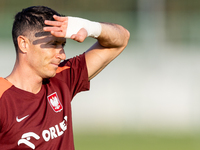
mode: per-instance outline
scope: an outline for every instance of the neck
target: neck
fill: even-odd
[[[37,76],[33,74],[32,73],[31,71],[23,69],[26,67],[20,66],[18,62],[16,62],[13,70],[9,76],[5,78],[10,82],[16,87],[23,90],[36,94],[39,92],[42,86],[42,80],[43,80],[42,78]]]

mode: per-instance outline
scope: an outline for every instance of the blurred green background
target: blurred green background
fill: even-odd
[[[15,54],[11,36],[12,23],[15,14],[23,8],[35,5],[44,5],[50,7],[63,14],[69,16],[75,16],[101,22],[110,22],[120,24],[130,31],[131,37],[128,45],[124,52],[97,76],[91,82],[91,90],[77,95],[72,102],[73,110],[73,118],[75,146],[77,150],[115,150],[122,149],[131,150],[135,149],[140,150],[163,150],[167,149],[176,150],[195,150],[200,149],[200,108],[200,96],[199,92],[200,86],[200,58],[200,1],[196,0],[106,0],[99,1],[95,0],[27,0],[0,0],[0,67],[1,69],[0,76],[5,77],[11,72],[15,61]],[[96,40],[88,38],[83,44],[68,40],[65,50],[68,57],[80,54],[89,48]]]

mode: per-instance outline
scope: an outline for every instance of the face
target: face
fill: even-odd
[[[36,33],[34,38],[30,41],[29,46],[29,50],[27,53],[27,61],[33,72],[35,74],[41,77],[42,78],[47,78],[55,76],[58,66],[62,60],[66,59],[66,56],[64,52],[64,47],[66,43],[66,39],[64,38],[60,38],[52,36],[50,33],[44,34],[46,35],[40,33]]]

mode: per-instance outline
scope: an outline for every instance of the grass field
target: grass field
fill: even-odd
[[[200,148],[200,136],[184,135],[186,134],[182,135],[181,134],[177,135],[164,135],[158,134],[160,135],[151,134],[121,133],[101,133],[97,134],[93,133],[76,133],[74,136],[76,150],[199,150]]]

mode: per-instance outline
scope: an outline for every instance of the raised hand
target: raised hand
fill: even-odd
[[[55,21],[45,20],[45,24],[48,25],[50,25],[50,27],[44,27],[43,30],[49,32],[51,32],[52,35],[57,37],[61,37],[70,38],[78,42],[83,42],[87,36],[88,33],[87,33],[86,29],[82,28],[78,31],[76,31],[78,32],[73,34],[69,37],[66,37],[68,31],[69,32],[70,32],[68,28],[68,23],[69,25],[68,20],[69,22],[68,17],[62,17],[54,15],[53,18],[54,16]]]

